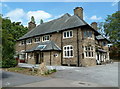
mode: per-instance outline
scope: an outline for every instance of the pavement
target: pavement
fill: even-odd
[[[63,71],[62,69],[58,71],[50,77],[33,76],[20,74],[11,72],[7,72],[3,71],[2,74],[3,74],[2,79],[2,85],[5,87],[13,86],[18,87],[118,87],[118,63],[116,62],[112,64],[101,65],[89,67],[63,67]]]
[[[108,86],[117,87],[118,85],[118,63],[116,62],[112,64],[101,65],[89,67],[83,67],[72,69],[60,71],[57,72],[54,77],[57,78],[72,80],[77,81],[89,82],[101,85]]]

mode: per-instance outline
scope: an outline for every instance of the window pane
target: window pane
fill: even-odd
[[[92,53],[91,51],[92,55],[91,55],[93,58],[93,51]]]
[[[70,31],[70,37],[73,36],[72,31]]]
[[[64,37],[66,37],[66,32],[64,32]]]
[[[85,53],[87,58],[87,56],[88,56],[86,51]]]
[[[66,50],[65,52],[64,50],[65,56],[66,58],[67,55]]]
[[[43,40],[44,42],[44,38],[43,36]]]
[[[90,47],[88,47],[88,50],[90,50]]]
[[[69,32],[67,32],[67,37],[69,37]]]
[[[89,52],[89,57],[91,57],[91,52]]]
[[[66,50],[66,47],[64,47],[64,50]]]
[[[71,50],[70,55],[71,56],[73,56],[73,50]]]
[[[67,50],[69,50],[69,47],[67,47]]]
[[[71,45],[70,49],[73,49]]]
[[[93,50],[93,46],[91,46],[91,50]]]
[[[68,58],[70,55],[68,50],[67,53]]]
[[[87,50],[87,46],[85,46],[85,50]]]

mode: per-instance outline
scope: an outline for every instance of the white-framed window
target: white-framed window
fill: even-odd
[[[67,45],[63,47],[63,57],[66,58],[70,58],[74,56],[73,53],[74,55],[73,50],[73,46],[71,45]]]
[[[25,45],[25,40],[21,40],[23,41],[20,41],[19,46],[24,45]]]
[[[31,39],[27,39],[26,42],[27,44],[31,44],[32,43],[32,39],[30,38]]]
[[[92,57],[93,59],[94,55],[94,50],[93,46],[84,46],[84,56],[87,58],[91,58]]]
[[[35,37],[34,40],[35,44],[36,43],[40,42],[40,37]]]
[[[69,31],[64,31],[63,34],[63,38],[69,38],[73,37],[73,31],[71,30]]]
[[[49,41],[50,39],[50,35],[46,35],[42,37],[42,41],[44,42],[45,41]]]

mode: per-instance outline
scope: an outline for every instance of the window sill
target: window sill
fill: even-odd
[[[40,43],[40,41],[38,42],[33,42],[36,43]]]
[[[42,42],[51,41],[49,40],[44,40],[46,41],[42,41]]]
[[[65,58],[74,58],[72,57],[62,57]]]
[[[71,37],[63,37],[63,39],[72,38],[73,38],[73,36]]]
[[[27,43],[27,45],[28,45],[33,43]]]

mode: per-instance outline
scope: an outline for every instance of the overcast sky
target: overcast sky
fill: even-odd
[[[4,3],[0,3],[0,6],[2,6],[2,13],[4,17],[8,17],[13,21],[17,22],[18,21],[22,22],[23,25],[27,26],[27,25],[29,21],[31,16],[34,16],[37,24],[41,23],[40,22],[40,19],[43,19],[44,21],[44,22],[52,20],[58,18],[66,13],[68,13],[72,15],[74,14],[73,9],[76,7],[83,7],[84,11],[84,20],[90,24],[92,22],[100,22],[104,21],[104,19],[108,16],[106,15],[111,15],[111,14],[116,12],[117,10],[118,12],[118,3],[114,2],[2,2]]]

